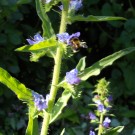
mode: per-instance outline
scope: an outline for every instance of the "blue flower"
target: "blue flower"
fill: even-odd
[[[74,84],[79,84],[81,80],[81,79],[77,77],[78,73],[78,70],[76,69],[75,69],[71,70],[71,71],[66,73],[66,80],[69,84],[73,85]]]
[[[33,39],[26,39],[30,45],[36,44],[42,41],[44,41],[44,39],[38,32],[34,37]]]
[[[58,34],[56,35],[59,41],[65,43],[67,43],[67,41],[69,38],[70,37],[68,33],[65,32],[65,33]]]
[[[89,114],[89,118],[92,120],[95,120],[96,118],[95,113],[94,115],[91,111]]]
[[[101,112],[105,111],[105,108],[101,101],[98,99],[93,101],[97,104],[97,110],[98,108],[99,112]]]
[[[103,104],[101,103],[102,104],[98,104],[98,108],[99,112],[103,112],[105,109]]]
[[[70,0],[69,7],[69,11],[73,10],[78,11],[82,6],[82,0]],[[62,11],[63,9],[63,5],[60,5],[59,7]]]
[[[70,0],[69,9],[72,10],[78,11],[82,6],[82,0]]]
[[[113,98],[112,95],[109,95],[107,99],[109,103],[110,102],[114,99]]]
[[[108,128],[111,121],[107,116],[103,122],[103,126],[106,128]]]
[[[43,99],[45,98],[41,95],[35,92],[32,92],[33,97],[34,99],[34,103],[37,108],[37,110],[41,111],[42,110],[47,108],[48,106],[48,99]]]
[[[95,132],[91,130],[90,131],[89,135],[95,135]]]

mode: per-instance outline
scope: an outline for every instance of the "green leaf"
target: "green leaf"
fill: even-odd
[[[34,62],[38,62],[40,58],[44,56],[46,53],[46,51],[38,51],[40,52],[32,53],[31,52],[30,61]]]
[[[121,133],[124,128],[124,126],[119,126],[118,127],[107,129],[109,130],[105,131],[107,132],[102,135],[119,135],[120,131]]]
[[[82,21],[90,22],[88,21],[93,22],[109,21],[120,20],[127,20],[125,18],[121,17],[107,16],[96,16],[90,15],[86,17],[85,17],[82,15],[79,15],[75,16],[69,17],[69,22]]]
[[[28,103],[31,103],[32,101],[32,95],[31,91],[27,88],[26,88],[24,84],[20,83],[18,80],[13,77],[5,70],[1,68],[0,69],[0,82],[4,84],[5,85],[15,93],[19,99],[24,101]]]
[[[60,135],[64,135],[65,132],[65,128],[64,128],[61,133]]]
[[[59,98],[54,107],[52,112],[51,117],[50,123],[54,122],[62,112],[63,108],[66,106],[68,101],[71,96],[71,93],[69,91],[65,90],[63,91],[65,92],[63,92],[61,97]]]
[[[30,61],[38,62],[39,58],[43,57],[44,55],[48,55],[46,56],[53,58],[51,57],[55,58],[56,52],[58,46],[61,47],[62,52],[61,50],[62,55],[64,53],[66,53],[67,46],[65,44],[61,43],[60,43],[53,37],[51,38],[46,40],[33,45],[26,45],[16,49],[15,51],[27,52],[31,52]]]
[[[80,59],[79,62],[76,67],[78,70],[79,71],[81,71],[85,69],[86,64],[85,59],[86,61],[86,57],[84,57]]]
[[[56,38],[51,38],[47,40],[45,40],[43,41],[33,45],[26,45],[16,49],[15,51],[28,52],[34,52],[45,51],[43,50],[48,51],[48,49],[55,47],[58,45],[56,40],[54,39]]]
[[[42,22],[43,33],[43,37],[45,37],[49,38],[53,36],[55,36],[54,31],[51,25],[51,23],[46,13],[45,12],[44,7],[41,2],[40,0],[36,0],[36,7],[37,13]]]
[[[113,64],[114,61],[122,57],[123,56],[128,54],[134,51],[135,51],[135,47],[129,47],[131,48],[127,48],[114,53],[113,54],[106,57],[97,62],[91,66],[85,69],[79,76],[81,79],[82,80],[87,80],[89,77],[99,75],[102,69],[108,66]]]
[[[38,127],[38,123],[37,118],[35,118],[33,117],[35,112],[35,108],[29,107],[29,119],[28,124],[25,135],[39,135],[38,130],[39,132]]]

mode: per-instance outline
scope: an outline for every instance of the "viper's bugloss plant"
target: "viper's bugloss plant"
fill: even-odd
[[[95,131],[90,130],[90,135],[95,134],[96,134],[97,131],[97,135],[107,134],[111,134],[110,129],[112,130],[116,130],[111,127],[110,128],[111,119],[110,120],[109,115],[110,117],[113,115],[109,113],[111,112],[110,111],[112,107],[112,103],[113,99],[112,95],[110,95],[109,82],[106,81],[104,77],[103,79],[99,80],[98,85],[97,83],[96,88],[93,92],[93,94],[95,94],[93,98],[94,99],[92,99],[95,104],[94,105],[97,108],[94,111],[94,113],[90,112],[89,115],[91,126],[93,125],[95,127],[96,124],[97,126],[97,128],[95,128]],[[94,104],[90,104],[92,105]]]
[[[80,32],[75,32],[70,35],[67,28],[68,25],[75,25],[72,23],[79,21],[90,22],[94,22],[120,20],[126,20],[122,17],[108,16],[98,16],[90,15],[86,17],[82,13],[76,12],[83,8],[83,0],[35,0],[37,13],[42,22],[42,36],[38,33],[32,38],[26,39],[29,44],[18,48],[14,51],[25,52],[31,52],[30,61],[34,62],[38,62],[41,57],[46,56],[52,58],[54,61],[52,80],[49,88],[45,86],[44,95],[46,95],[46,99],[45,97],[37,93],[41,93],[39,91],[33,90],[27,87],[9,74],[6,70],[0,68],[0,82],[7,86],[9,88],[17,95],[18,99],[22,101],[27,104],[29,112],[28,113],[29,118],[27,127],[26,131],[26,135],[48,135],[49,126],[58,120],[62,118],[63,109],[67,106],[69,100],[73,97],[73,101],[76,94],[83,97],[83,95],[77,93],[79,89],[80,91],[80,86],[92,76],[99,75],[102,69],[108,66],[113,64],[113,62],[123,56],[135,51],[135,47],[132,47],[121,50],[100,60],[94,64],[89,67],[86,67],[86,56],[80,59],[77,65],[74,65],[74,69],[70,71],[66,71],[64,77],[60,73],[63,62],[63,58],[67,59],[71,56],[76,55],[77,51],[79,54],[78,48],[82,47],[87,49],[86,42],[88,41],[84,42],[80,41]],[[94,95],[93,100],[95,108],[95,111],[89,112],[89,119],[92,123],[96,123],[98,128],[94,130],[90,130],[87,134],[92,135],[96,135],[97,132],[100,135],[118,135],[122,131],[123,127],[110,128],[111,119],[111,115],[109,113],[112,107],[112,103],[111,103],[113,99],[108,90],[109,83],[104,79],[101,79],[97,85],[95,90],[93,92]],[[61,8],[55,13],[58,13],[60,17],[61,22],[60,22],[59,31],[55,33],[50,20],[47,13],[54,7],[52,6],[58,6]],[[43,121],[40,128],[38,130],[38,117],[42,117]],[[61,135],[65,133],[69,134],[67,129],[67,131],[64,126]],[[57,94],[59,89],[61,90],[59,95]],[[59,22],[56,22],[58,26]],[[68,51],[72,49],[74,51]]]

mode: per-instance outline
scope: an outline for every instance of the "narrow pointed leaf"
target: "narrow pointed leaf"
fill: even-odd
[[[91,22],[95,22],[108,21],[122,20],[127,20],[125,18],[121,17],[107,16],[98,16],[90,15],[86,17],[85,17],[82,15],[76,15],[78,16],[74,16],[69,18],[69,22],[82,21]]]
[[[68,101],[71,96],[71,93],[69,91],[65,90],[62,94],[62,95],[58,100],[55,105],[53,109],[53,111],[51,115],[51,118],[50,123],[54,122],[62,112],[63,108],[66,106]]]
[[[114,61],[122,57],[123,56],[124,56],[134,51],[135,51],[135,47],[129,47],[131,48],[127,48],[114,53],[113,54],[106,57],[97,62],[91,66],[85,69],[79,76],[81,79],[82,80],[87,80],[89,77],[99,75],[102,69],[108,66],[113,64]]]
[[[38,122],[37,118],[33,118],[35,110],[35,109],[29,106],[29,119],[28,124],[25,135],[39,135],[38,130],[39,132],[38,127]]]
[[[33,45],[26,45],[16,49],[15,51],[28,52],[35,52],[44,51],[45,50],[46,51],[50,48],[56,47],[58,45],[56,40],[53,38],[46,40]]]
[[[25,87],[25,85],[21,83],[16,79],[10,75],[7,71],[1,68],[0,69],[0,82],[5,85],[15,93],[19,99],[24,101],[28,103],[31,103],[32,101],[32,94],[30,89],[29,91],[29,89]]]
[[[65,128],[64,128],[61,133],[60,135],[64,135],[65,132]]]
[[[79,71],[81,71],[85,69],[86,64],[85,59],[86,61],[86,57],[84,57],[80,59],[79,62],[76,67],[78,70]]]
[[[51,23],[46,13],[45,12],[44,6],[40,0],[36,0],[36,7],[37,13],[42,22],[43,33],[43,37],[45,37],[49,38],[53,36],[55,36],[54,31],[51,25]]]
[[[119,135],[122,131],[124,128],[124,126],[119,126],[117,127],[106,130],[108,131],[104,134],[102,135]]]

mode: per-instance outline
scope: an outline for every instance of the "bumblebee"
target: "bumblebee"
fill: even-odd
[[[71,47],[73,51],[74,52],[78,52],[82,46],[83,49],[84,48],[88,48],[88,45],[87,47],[86,42],[84,42],[80,41],[78,37],[74,37],[70,39]]]

